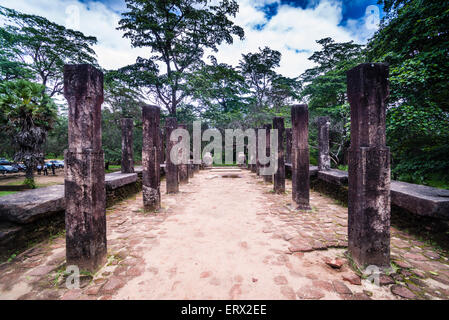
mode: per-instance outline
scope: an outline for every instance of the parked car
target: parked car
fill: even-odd
[[[17,173],[19,170],[13,167],[14,166],[6,165],[0,165],[0,173],[4,174],[7,173]]]
[[[64,161],[58,160],[52,160],[50,161],[49,162],[50,166],[49,169],[51,166],[51,164],[55,164],[56,168],[64,168]]]
[[[26,166],[23,164],[12,164],[11,166],[15,168],[20,172],[20,171],[24,171],[26,170]]]
[[[0,165],[10,165],[11,163],[11,162],[4,158],[0,158]]]

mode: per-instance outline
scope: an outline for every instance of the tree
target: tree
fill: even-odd
[[[134,145],[134,154],[136,159],[140,158],[142,143],[142,122],[141,118],[143,98],[140,92],[133,86],[125,80],[126,78],[121,72],[113,70],[105,72],[104,81],[104,101],[102,113],[102,128],[103,132],[102,137],[103,148],[105,153],[105,160],[113,163],[120,164],[121,158],[121,118],[126,117],[133,118],[135,124],[133,141]]]
[[[122,74],[118,71],[113,70],[105,72],[104,81],[104,91],[105,99],[104,97],[105,105],[110,107],[112,112],[117,114],[121,117],[131,117],[137,120],[141,118],[141,108],[144,98],[140,92],[125,80],[123,80]]]
[[[26,178],[25,182],[34,187],[33,170],[37,163],[43,160],[42,146],[45,142],[48,130],[50,130],[56,117],[56,106],[47,94],[42,95],[43,86],[23,79],[18,80],[3,82],[0,86],[0,108],[2,112],[0,116],[1,129],[9,132],[18,148],[18,152],[14,156],[15,161],[23,161],[26,166]]]
[[[390,65],[390,103],[396,103],[407,102],[405,104],[425,107],[437,106],[445,111],[449,111],[449,83],[446,78],[449,73],[449,5],[447,1],[442,0],[430,1],[411,0],[407,1],[383,1],[391,9],[381,22],[380,28],[369,42],[368,47],[368,60],[385,62]]]
[[[52,22],[43,17],[21,13],[12,9],[7,8],[0,6],[0,15],[6,20],[6,24],[0,28],[0,42],[7,52],[13,52],[13,60],[10,61],[20,65],[26,65],[28,69],[32,71],[33,75],[33,81],[43,84],[43,94],[45,93],[52,97],[57,94],[62,94],[63,86],[63,66],[67,63],[88,63],[96,65],[95,53],[91,46],[96,44],[96,38],[83,35],[81,32],[65,28],[65,27]]]
[[[409,0],[386,0],[381,2],[387,10],[387,14],[381,22],[380,28],[369,42],[367,48],[368,60],[388,63],[390,67],[390,89],[389,108],[387,112],[387,137],[392,155],[392,173],[394,177],[407,181],[421,183],[433,183],[437,186],[449,184],[449,149],[447,142],[449,135],[449,85],[447,78],[449,71],[449,5],[447,1],[439,0],[431,1]]]
[[[239,68],[242,74],[245,78],[250,88],[251,94],[254,100],[251,112],[253,117],[253,121],[256,125],[260,125],[269,119],[268,115],[263,114],[269,108],[269,94],[272,82],[278,76],[274,70],[275,68],[280,66],[281,52],[266,47],[264,48],[259,48],[259,52],[253,53],[243,54],[242,59],[239,64]]]
[[[330,152],[331,158],[335,165],[344,163],[344,155],[349,143],[350,114],[350,110],[347,98],[346,72],[360,63],[364,61],[363,50],[363,46],[352,42],[336,43],[332,38],[325,38],[317,41],[322,47],[321,51],[314,52],[309,59],[315,63],[316,67],[307,70],[300,76],[301,87],[302,85],[301,97],[308,103],[312,121],[319,116],[327,115],[331,117],[330,144]],[[311,126],[311,144],[316,146],[316,130],[315,126]]]
[[[230,44],[233,43],[233,34],[243,39],[244,33],[243,29],[235,25],[228,17],[235,16],[238,11],[238,3],[233,0],[222,0],[214,6],[210,0],[157,0],[153,1],[137,0],[126,0],[128,11],[123,14],[124,18],[119,23],[121,27],[117,29],[125,31],[124,36],[130,39],[133,47],[148,47],[153,55],[148,59],[138,58],[135,66],[130,66],[126,69],[134,82],[146,87],[155,95],[158,101],[165,106],[171,115],[176,115],[176,108],[188,94],[184,87],[187,74],[203,64],[201,59],[205,49],[211,49],[217,52],[217,46],[223,42]],[[159,66],[156,61],[165,67],[165,73],[160,73]]]
[[[235,69],[231,66],[226,64],[218,64],[215,58],[212,58],[212,64],[204,66],[197,71],[192,73],[188,80],[189,91],[194,99],[197,100],[202,108],[200,111],[203,119],[207,121],[211,127],[223,129],[227,126],[242,127],[249,125],[246,121],[248,104],[247,94],[249,93],[244,77]]]

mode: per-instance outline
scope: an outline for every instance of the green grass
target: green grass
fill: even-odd
[[[425,181],[424,180],[425,185],[427,185],[433,187],[442,189],[446,189],[449,190],[449,183],[448,181],[440,180],[433,178],[433,179]]]
[[[110,173],[115,172],[121,170],[121,166],[119,165],[109,165],[109,169],[104,171],[106,172],[104,173]]]
[[[3,196],[5,196],[11,194],[17,193],[17,191],[0,191],[0,197]]]
[[[215,167],[219,167],[234,166],[238,166],[238,164],[234,163],[236,164],[224,164],[226,163],[219,164],[213,163],[214,168]]]

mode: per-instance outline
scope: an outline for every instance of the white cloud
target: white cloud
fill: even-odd
[[[233,65],[237,65],[242,53],[255,52],[260,47],[268,46],[281,52],[282,56],[281,65],[277,71],[286,76],[295,77],[301,74],[308,68],[312,67],[313,63],[307,59],[312,53],[320,48],[315,41],[327,37],[331,37],[338,42],[342,42],[354,40],[360,44],[375,31],[365,29],[364,19],[349,22],[348,27],[339,26],[342,19],[342,2],[335,0],[323,0],[316,6],[303,9],[285,5],[279,6],[277,14],[268,21],[265,17],[261,18],[261,11],[255,9],[255,4],[260,2],[253,0],[239,0],[240,10],[235,20],[236,23],[245,29],[245,41],[236,40],[232,46],[224,44],[219,47],[219,51],[216,55],[218,60]],[[259,24],[265,24],[264,29],[258,30],[253,27]]]
[[[149,56],[149,50],[140,48],[131,48],[130,40],[122,38],[123,32],[116,29],[120,17],[116,12],[99,2],[93,2],[83,3],[78,1],[68,0],[15,0],[11,7],[11,0],[0,0],[0,5],[11,8],[26,13],[38,15],[45,17],[51,21],[80,31],[87,35],[97,37],[99,43],[92,48],[96,51],[99,64],[104,68],[109,69],[113,69],[134,63],[137,56]]]
[[[283,5],[278,7],[278,12],[268,21],[264,13],[261,9],[266,4],[280,3],[280,0],[239,0],[240,10],[234,21],[245,29],[245,41],[236,40],[233,45],[220,45],[218,53],[214,53],[220,62],[224,62],[236,66],[241,58],[241,53],[255,52],[260,47],[268,46],[273,49],[279,50],[282,54],[281,66],[277,71],[287,76],[294,77],[299,75],[307,69],[313,66],[308,57],[319,48],[315,41],[325,37],[331,37],[337,41],[349,41],[364,42],[375,30],[366,30],[365,19],[349,20],[346,27],[339,26],[342,18],[342,5],[341,0],[321,0],[318,5],[304,9]],[[142,48],[131,48],[130,40],[122,38],[123,32],[116,29],[120,17],[116,10],[124,8],[123,4],[118,0],[108,7],[99,2],[93,1],[85,3],[75,0],[14,0],[13,5],[10,0],[0,0],[0,5],[12,8],[23,12],[40,15],[59,24],[71,26],[77,20],[73,13],[73,8],[77,8],[79,15],[79,25],[76,29],[81,31],[85,34],[97,37],[98,43],[94,48],[97,54],[100,65],[107,69],[113,69],[134,63],[137,56],[149,57],[149,50]],[[265,25],[261,31],[254,28],[258,25]]]

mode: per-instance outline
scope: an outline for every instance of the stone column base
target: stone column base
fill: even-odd
[[[160,209],[161,207],[161,199],[160,190],[158,187],[157,189],[146,186],[143,186],[142,189],[143,193],[143,197],[144,209],[147,211],[156,211]]]
[[[66,150],[65,155],[65,191],[66,211],[65,215],[66,233],[66,255],[67,265],[76,265],[81,270],[94,271],[106,262],[107,249],[106,230],[106,198],[104,168],[104,156],[103,151],[93,151],[88,149],[81,152]]]

